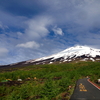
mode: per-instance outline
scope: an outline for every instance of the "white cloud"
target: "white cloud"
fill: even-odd
[[[53,30],[55,34],[62,35],[64,34],[61,28],[59,28],[56,26],[51,30]]]
[[[8,53],[8,50],[5,48],[0,48],[0,57],[3,57],[7,55],[6,54]],[[0,58],[0,59],[1,59],[2,58]]]
[[[35,49],[39,48],[39,44],[35,43],[37,42],[31,41],[30,42],[22,43],[23,44],[19,44],[15,47],[20,47],[27,48],[31,48]]]
[[[50,17],[46,16],[40,16],[29,20],[26,22],[27,26],[26,31],[25,29],[25,34],[30,38],[34,39],[38,39],[46,36],[46,34],[47,36],[49,32],[47,28],[51,23],[52,25],[52,19]]]
[[[7,28],[9,28],[5,25],[3,25],[3,24],[0,20],[0,28],[3,30]]]
[[[4,29],[1,23],[0,24],[0,28],[3,29]]]
[[[27,17],[21,16],[16,16],[5,11],[0,10],[0,16],[1,14],[0,19],[0,23],[1,21],[2,25],[8,28],[11,27],[17,27],[21,28],[26,27],[24,25],[24,21],[28,20],[27,19]]]
[[[23,34],[21,32],[17,32],[17,34],[18,36],[22,36]]]

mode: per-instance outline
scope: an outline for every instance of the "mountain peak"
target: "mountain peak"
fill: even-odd
[[[100,50],[99,49],[95,49],[87,46],[83,46],[77,45],[73,47],[71,47],[60,52],[56,54],[50,55],[52,56],[44,57],[34,60],[26,61],[26,63],[42,64],[50,63],[50,64],[54,62],[61,62],[59,63],[64,62],[77,61],[77,60],[80,61],[82,61],[86,60],[84,61],[89,60],[89,61],[92,60],[93,61],[100,60]]]
[[[7,64],[7,68],[9,65],[10,67],[13,66],[11,67],[16,66],[22,66],[31,65],[46,64],[51,64],[56,62],[60,63],[64,62],[68,63],[71,62],[75,61],[73,62],[86,61],[96,61],[100,62],[100,49],[95,49],[88,46],[83,46],[78,45],[71,47],[64,50],[56,54],[51,55],[51,56],[39,58],[40,59],[35,59],[21,62],[8,65]]]

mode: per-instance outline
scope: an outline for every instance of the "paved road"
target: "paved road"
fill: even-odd
[[[87,78],[82,79],[78,80],[74,91],[70,99],[71,100],[100,100],[100,90],[98,89],[89,82],[88,83]]]

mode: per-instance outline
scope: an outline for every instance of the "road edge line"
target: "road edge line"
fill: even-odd
[[[99,86],[94,83],[89,80],[91,79],[88,79],[86,80],[98,89],[100,90],[100,86]]]

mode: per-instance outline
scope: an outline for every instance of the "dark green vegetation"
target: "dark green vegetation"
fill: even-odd
[[[81,62],[77,63],[67,63],[59,64],[41,65],[35,65],[31,66],[23,67],[17,69],[17,68],[10,69],[5,71],[6,70],[1,70],[0,73],[0,100],[69,100],[70,97],[73,91],[75,84],[77,80],[85,77],[88,76],[90,77],[93,82],[99,78],[100,78],[100,63],[98,62]],[[16,80],[19,78],[23,80],[24,81],[19,82]],[[6,79],[11,79],[12,81],[5,82]]]

